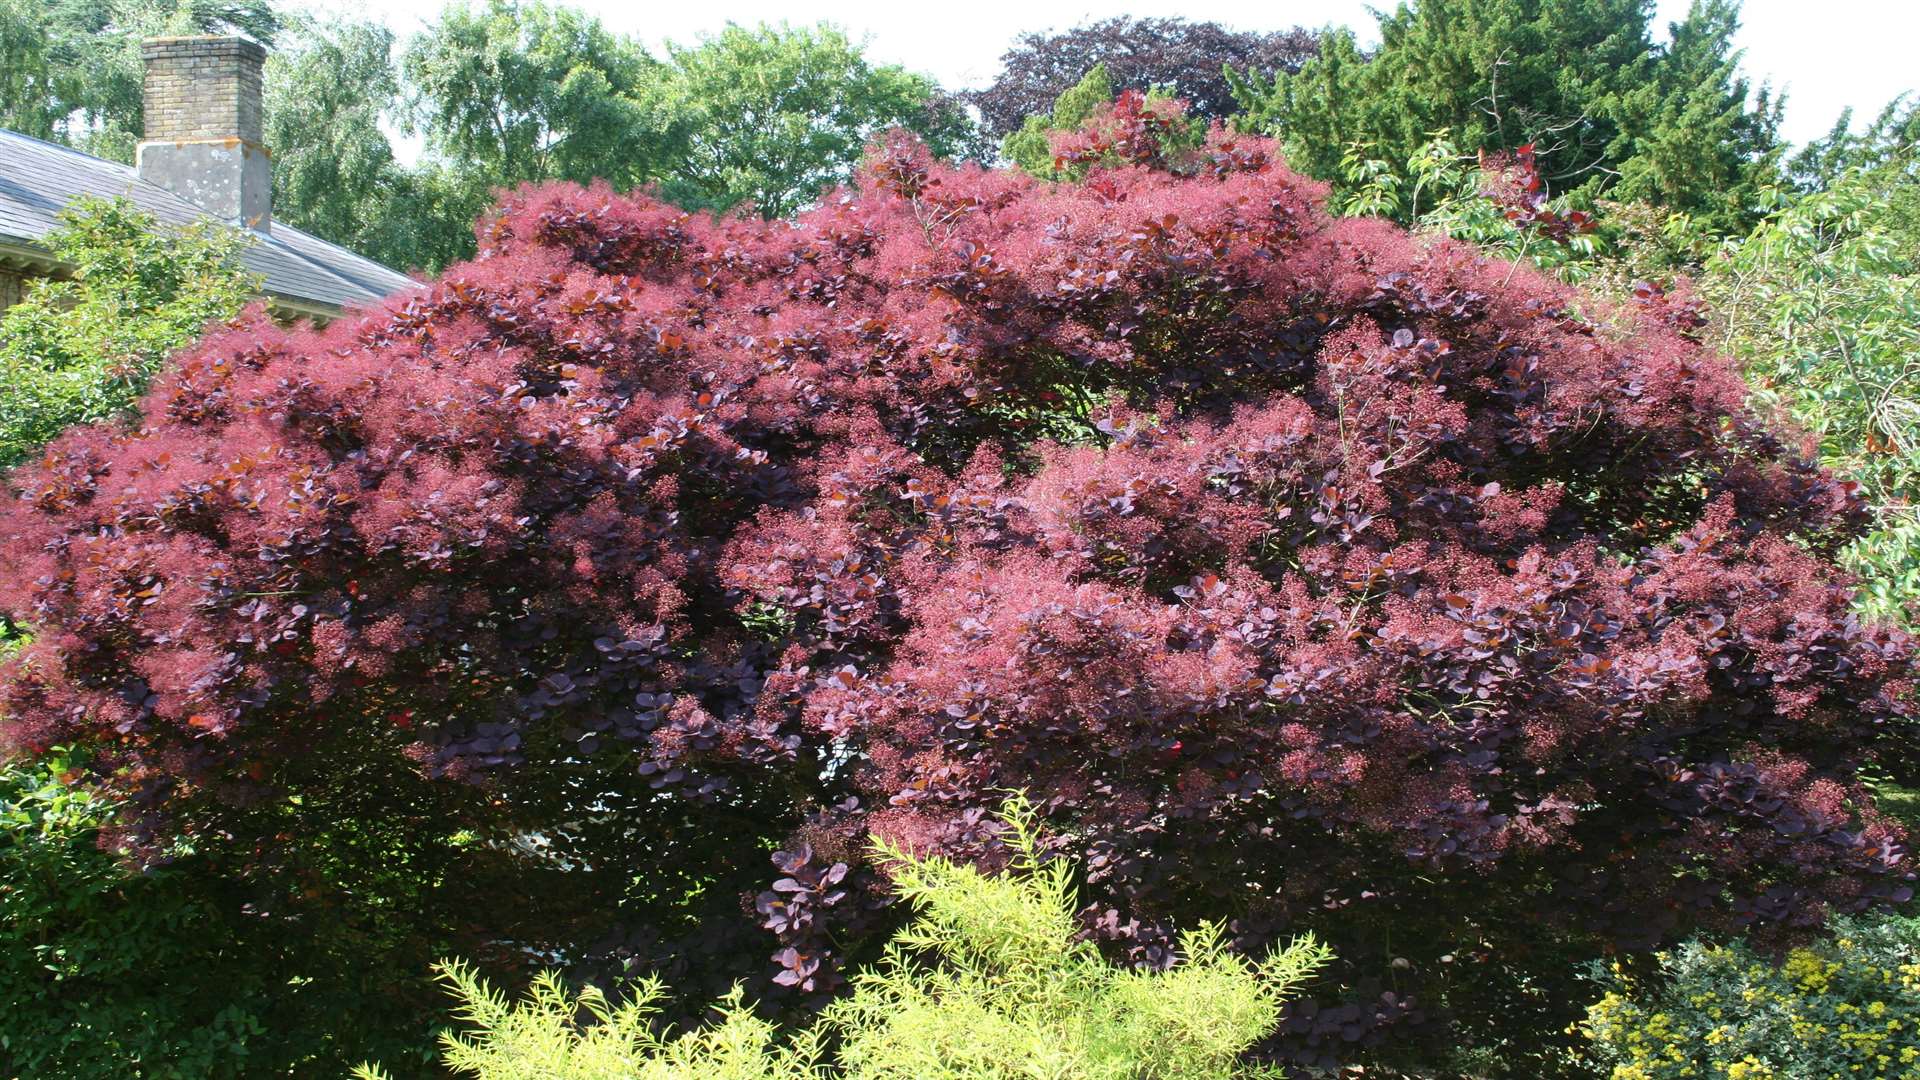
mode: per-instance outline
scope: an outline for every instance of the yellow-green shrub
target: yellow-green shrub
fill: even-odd
[[[1078,933],[1070,865],[1043,859],[1031,812],[1017,799],[1005,809],[1013,857],[1008,873],[991,877],[966,866],[881,845],[899,893],[915,907],[916,917],[894,940],[881,964],[855,978],[851,995],[828,1010],[814,1027],[787,1038],[745,1006],[737,992],[720,1004],[720,1021],[689,1032],[663,1035],[653,1023],[663,986],[643,981],[619,1008],[594,988],[570,995],[553,974],[541,977],[521,1003],[511,1004],[459,964],[442,968],[473,1032],[445,1036],[446,1063],[457,1072],[487,1080],[988,1080],[1043,1077],[1052,1080],[1213,1080],[1273,1074],[1240,1063],[1245,1052],[1275,1027],[1288,994],[1331,955],[1307,937],[1254,963],[1227,950],[1218,926],[1204,926],[1183,938],[1183,962],[1162,973],[1112,967]],[[830,1041],[839,1047],[830,1063],[820,1049]],[[370,1066],[357,1074],[364,1080],[383,1076]]]

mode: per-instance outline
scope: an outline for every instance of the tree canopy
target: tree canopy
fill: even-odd
[[[991,87],[966,95],[980,109],[988,132],[1002,137],[1020,128],[1028,117],[1046,114],[1057,99],[1097,65],[1105,65],[1112,90],[1162,91],[1187,102],[1190,113],[1204,119],[1224,119],[1238,110],[1224,68],[1271,78],[1275,73],[1295,71],[1318,51],[1318,35],[1301,28],[1275,32],[1237,32],[1211,22],[1192,22],[1179,18],[1135,18],[1122,16],[1091,22],[1059,33],[1023,33],[1001,58],[1001,70]]]
[[[941,155],[951,156],[969,147],[972,123],[956,101],[943,95],[930,79],[895,66],[873,66],[845,33],[826,25],[809,28],[730,26],[695,46],[669,45],[661,77],[647,85],[644,104],[668,138],[660,189],[679,205],[724,210],[748,201],[765,217],[781,217],[801,207],[825,186],[846,180],[868,141],[893,126],[917,132]]]
[[[164,34],[239,33],[272,44],[283,25],[283,17],[270,0],[0,0],[0,125],[38,137],[56,139],[115,160],[130,161],[143,126],[141,40]]]
[[[1698,0],[1664,46],[1652,40],[1650,6],[1639,0],[1412,0],[1379,16],[1380,48],[1364,55],[1349,30],[1327,34],[1319,55],[1293,73],[1235,77],[1232,84],[1244,110],[1237,123],[1281,137],[1295,163],[1319,178],[1338,179],[1340,158],[1355,142],[1386,161],[1405,161],[1440,130],[1463,146],[1493,152],[1532,146],[1545,179],[1555,191],[1609,192],[1692,212],[1722,232],[1743,231],[1758,218],[1759,189],[1770,176],[1780,104],[1739,77],[1731,38],[1738,25],[1733,0]]]
[[[635,44],[606,30],[596,19],[576,9],[529,0],[488,0],[479,6],[453,6],[407,47],[400,63],[407,83],[407,121],[447,163],[485,184],[501,186],[536,180],[563,179],[584,183],[599,178],[623,190],[657,176],[662,168],[654,127],[637,97],[657,63]]]

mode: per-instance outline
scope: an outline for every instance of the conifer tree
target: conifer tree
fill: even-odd
[[[1718,233],[1743,231],[1753,223],[1759,190],[1778,179],[1778,127],[1782,102],[1763,87],[1756,96],[1739,72],[1740,54],[1731,41],[1738,28],[1738,0],[1696,0],[1686,20],[1670,25],[1671,40],[1653,66],[1651,76],[1626,90],[1619,99],[1620,137],[1610,156],[1618,162],[1619,179],[1612,191],[1614,197],[1647,202],[1690,215]]]
[[[1029,116],[1020,129],[1007,135],[1002,144],[1002,156],[1028,173],[1050,179],[1054,172],[1053,156],[1048,139],[1048,131],[1076,130],[1100,107],[1113,101],[1113,89],[1106,64],[1095,65],[1079,82],[1062,93],[1056,100],[1050,113]]]
[[[1651,6],[1642,0],[1409,0],[1379,19],[1380,48],[1368,59],[1350,34],[1327,34],[1319,56],[1292,74],[1232,79],[1244,109],[1236,124],[1283,138],[1293,165],[1323,179],[1338,180],[1340,155],[1356,142],[1370,147],[1368,157],[1405,162],[1438,131],[1446,130],[1464,148],[1498,153],[1532,145],[1543,177],[1553,191],[1647,199],[1697,214],[1719,231],[1742,231],[1755,220],[1748,204],[1773,173],[1779,108],[1766,91],[1751,95],[1730,40],[1738,25],[1736,0],[1699,0],[1667,44],[1656,44],[1651,33]]]

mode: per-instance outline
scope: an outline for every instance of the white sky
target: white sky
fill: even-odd
[[[1032,30],[1062,29],[1109,15],[1178,16],[1247,31],[1346,24],[1371,41],[1374,22],[1365,0],[1131,0],[1114,5],[1083,0],[837,0],[733,0],[723,3],[636,3],[631,0],[557,0],[592,12],[612,29],[636,36],[653,48],[664,38],[689,43],[729,22],[808,24],[826,20],[867,41],[869,57],[929,74],[949,89],[975,88],[990,83],[998,68],[998,58],[1017,34]],[[1745,70],[1756,83],[1765,79],[1789,93],[1784,135],[1796,144],[1825,133],[1843,108],[1853,105],[1857,121],[1864,121],[1896,94],[1920,87],[1920,65],[1913,63],[1915,41],[1920,41],[1920,0],[1746,0],[1739,43],[1745,50]],[[383,19],[403,37],[425,25],[443,6],[443,0],[334,0],[314,6],[357,10]],[[1664,36],[1666,23],[1684,16],[1688,0],[1657,0],[1659,36]],[[1371,6],[1391,8],[1398,0],[1375,0]]]

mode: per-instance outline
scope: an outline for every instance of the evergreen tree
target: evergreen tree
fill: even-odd
[[[1609,192],[1616,198],[1646,202],[1690,215],[1715,233],[1742,232],[1754,222],[1761,190],[1779,179],[1777,131],[1783,104],[1763,87],[1756,95],[1739,72],[1740,54],[1731,43],[1738,26],[1738,0],[1695,0],[1685,21],[1670,25],[1671,42],[1657,55],[1649,77],[1622,91],[1616,113],[1621,134],[1607,156],[1617,163],[1619,178]]]
[[[1353,144],[1378,140],[1387,123],[1383,102],[1374,96],[1371,80],[1378,75],[1350,29],[1332,27],[1322,35],[1319,54],[1294,73],[1276,75],[1269,84],[1230,69],[1225,73],[1244,111],[1235,118],[1236,126],[1275,135],[1286,146],[1289,164],[1320,179],[1338,178],[1345,148]]]
[[[1557,192],[1606,193],[1653,200],[1701,214],[1712,227],[1734,232],[1752,223],[1749,205],[1772,173],[1779,108],[1763,90],[1752,105],[1730,41],[1738,20],[1734,0],[1700,0],[1666,46],[1651,40],[1649,0],[1409,0],[1380,18],[1381,47],[1366,59],[1350,34],[1328,33],[1319,56],[1293,74],[1234,77],[1234,89],[1245,110],[1236,123],[1282,137],[1296,166],[1324,179],[1338,179],[1340,157],[1352,143],[1366,144],[1370,158],[1406,161],[1438,131],[1448,131],[1464,148],[1501,152],[1532,145],[1544,180]]]
[[[1098,63],[1080,81],[1060,94],[1049,113],[1028,116],[1019,130],[1010,133],[1002,140],[1001,150],[1003,157],[1027,172],[1043,178],[1051,178],[1056,173],[1048,136],[1049,131],[1075,131],[1101,107],[1113,101],[1113,88],[1106,64]]]

